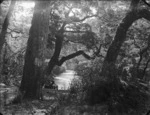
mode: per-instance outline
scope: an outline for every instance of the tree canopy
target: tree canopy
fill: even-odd
[[[0,4],[0,28],[0,71],[1,81],[8,85],[13,85],[17,86],[20,92],[14,100],[14,102],[24,99],[43,99],[43,87],[47,83],[54,83],[54,80],[62,73],[66,72],[66,70],[70,70],[75,71],[75,75],[81,77],[77,81],[75,80],[70,85],[70,96],[75,95],[81,99],[75,99],[81,102],[86,102],[92,105],[105,103],[108,107],[108,113],[111,115],[111,113],[119,112],[131,114],[135,114],[138,112],[142,113],[148,104],[145,100],[149,100],[150,64],[149,66],[150,58],[150,48],[149,50],[150,42],[150,4],[148,0],[116,1],[98,1],[94,0],[90,1],[29,1],[17,1],[14,0],[10,1],[1,1]],[[139,95],[135,99],[135,95]],[[116,107],[119,110],[115,110]]]

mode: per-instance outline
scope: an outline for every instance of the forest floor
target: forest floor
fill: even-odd
[[[89,106],[91,105],[72,103],[66,100],[65,98],[68,93],[68,91],[58,90],[46,89],[43,90],[43,100],[42,100],[22,101],[20,104],[12,104],[11,101],[15,96],[15,91],[18,89],[15,87],[0,87],[0,113],[2,113],[2,115],[108,115],[108,108],[106,104],[101,105]],[[119,114],[112,114],[115,115],[121,115]],[[120,114],[123,115],[127,115],[125,114]]]
[[[67,97],[65,96],[68,92],[69,91],[58,90],[44,89],[43,92],[43,100],[42,100],[22,101],[21,103],[17,104],[12,104],[11,101],[15,98],[17,87],[0,87],[0,113],[2,113],[2,115],[106,115],[106,113],[107,107],[104,105],[99,106],[99,105],[92,107],[94,106],[83,105],[73,104],[69,102],[65,102],[65,99],[62,97],[58,97],[63,94],[64,97]]]

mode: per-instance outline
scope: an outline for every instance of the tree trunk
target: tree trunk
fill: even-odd
[[[34,15],[33,13],[32,25],[30,29],[28,42],[27,43],[27,47],[25,57],[25,64],[23,70],[23,75],[20,88],[21,92],[25,93],[24,96],[24,98],[28,99],[32,99],[39,98],[39,92],[40,82],[42,75],[42,65],[43,61],[42,60],[43,50],[46,44],[44,46],[45,41],[47,41],[48,34],[49,30],[49,14],[50,16],[49,2],[47,1],[40,1],[40,0],[35,2]]]
[[[14,0],[12,0],[7,14],[3,24],[2,26],[2,30],[0,34],[0,55],[1,53],[1,52],[3,45],[5,41],[5,36],[7,32],[7,30],[9,23],[10,18],[12,14],[12,12],[14,9],[14,8],[16,1]]]
[[[5,42],[5,37],[7,33],[7,29],[9,25],[9,21],[13,11],[14,9],[14,5],[15,7],[16,0],[12,0],[8,10],[8,12],[4,21],[3,26],[2,24],[2,29],[0,35],[0,73],[2,68],[3,62],[2,60],[3,56],[2,49]]]
[[[113,76],[114,77],[116,76],[114,71],[115,69],[115,63],[121,47],[126,38],[126,32],[127,32],[129,27],[131,26],[133,22],[141,18],[146,18],[144,19],[150,20],[150,12],[148,10],[144,9],[137,9],[135,10],[129,10],[129,11],[126,15],[125,17],[120,24],[117,29],[116,34],[114,38],[114,40],[110,46],[108,50],[105,58],[104,61],[102,69],[102,75],[107,78],[109,79],[109,78]]]
[[[59,62],[59,58],[62,46],[63,40],[63,32],[59,32],[55,35],[56,39],[55,44],[55,48],[54,53],[49,63],[48,62],[48,66],[46,70],[46,74],[49,75],[50,75],[53,69],[57,64]]]
[[[59,58],[63,42],[63,38],[64,40],[63,35],[64,32],[60,30],[55,36],[56,37],[55,48],[54,53],[49,63],[48,62],[48,66],[46,70],[46,74],[49,75],[50,75],[53,69],[56,65],[60,66],[66,61],[80,55],[84,56],[86,59],[91,60],[89,59],[93,59],[96,57],[91,57],[88,55],[82,50],[76,51],[78,52],[73,53],[61,58],[60,60]]]

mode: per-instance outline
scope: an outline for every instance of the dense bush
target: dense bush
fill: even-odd
[[[19,86],[21,82],[21,77],[23,73],[23,62],[24,61],[20,60],[24,58],[22,56],[21,59],[15,60],[13,56],[12,58],[8,59],[5,59],[4,62],[2,69],[2,73],[1,71],[2,75],[1,74],[2,78],[1,82],[5,83],[7,85],[12,85]]]
[[[121,79],[123,77],[118,74],[119,73],[113,74],[117,76],[115,80],[108,81],[104,81],[100,74],[98,70],[100,70],[100,66],[89,65],[84,64],[84,67],[82,64],[80,67],[79,66],[77,71],[79,75],[81,75],[80,72],[81,72],[83,77],[82,78],[81,83],[77,82],[72,83],[72,86],[70,90],[70,94],[75,95],[77,101],[81,103],[86,103],[91,105],[100,104],[106,104],[108,105],[108,109],[110,112],[111,113],[117,113],[121,114],[122,113],[131,114],[135,115],[138,114],[140,115],[146,111],[148,106],[149,106],[150,101],[149,94],[146,92],[150,91],[148,87],[144,88],[141,86],[141,82],[137,82],[137,80],[131,81],[125,81]]]

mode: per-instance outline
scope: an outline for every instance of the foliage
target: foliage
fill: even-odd
[[[117,113],[117,112],[121,114],[123,113],[130,114],[141,114],[145,111],[146,111],[150,101],[149,94],[147,93],[150,89],[149,90],[148,86],[143,86],[140,81],[138,82],[135,80],[131,79],[130,81],[122,79],[122,75],[119,74],[119,72],[115,73],[116,76],[118,76],[115,80],[111,81],[104,81],[102,75],[101,77],[99,71],[97,71],[95,70],[101,67],[95,66],[84,66],[87,64],[77,66],[78,69],[77,72],[82,74],[82,81],[80,84],[76,82],[75,83],[72,87],[70,93],[77,96],[74,97],[80,96],[78,97],[80,98],[74,98],[80,103],[87,103],[93,105],[98,104],[102,104],[104,103],[108,105],[108,108],[111,113]],[[129,77],[127,73],[125,77]],[[119,69],[116,70],[119,71]],[[79,68],[80,66],[80,70]],[[82,69],[82,73],[81,71]]]
[[[122,113],[133,114],[142,114],[147,108],[149,104],[149,95],[145,93],[141,87],[134,84],[134,85],[129,83],[126,87],[125,84],[119,83],[114,87],[113,92],[112,90],[111,93],[111,97],[109,101],[109,107],[110,111]],[[112,87],[113,89],[113,86],[111,86]]]
[[[15,55],[10,56],[8,60],[8,56],[5,57],[4,61],[4,65],[2,69],[2,73],[1,73],[3,77],[2,83],[3,82],[7,85],[12,85],[19,86],[21,82],[21,77],[23,73],[23,64],[24,64],[23,62],[24,54],[21,53],[23,52],[20,52]]]
[[[89,101],[92,101],[90,100],[97,101],[89,98],[91,98],[91,94],[90,91],[94,91],[93,86],[100,81],[101,78],[96,76],[99,76],[100,72],[100,68],[101,68],[97,62],[99,61],[100,63],[100,59],[96,59],[98,60],[91,62],[89,65],[89,62],[82,63],[77,66],[76,67],[77,74],[80,76],[83,76],[79,79],[81,80],[73,80],[71,84],[70,95],[73,95],[74,99],[79,103],[86,103],[84,102],[93,103]]]
[[[82,39],[81,40],[83,44],[86,44],[84,45],[88,48],[86,49],[90,49],[89,50],[94,48],[94,44],[95,46],[98,42],[98,38],[97,38],[95,33],[93,32],[87,31],[86,33],[82,35]]]
[[[107,4],[109,3],[104,3],[105,7],[102,8],[102,12],[97,15],[101,15],[99,19],[99,17],[94,17],[88,18],[83,21],[78,20],[82,19],[87,16],[91,16],[97,13],[93,11],[99,10],[98,9],[97,3],[96,1],[92,2],[73,2],[75,1],[67,2],[68,1],[63,2],[59,1],[60,2],[52,2],[51,9],[50,18],[49,22],[50,22],[49,28],[50,30],[48,42],[48,50],[51,52],[47,52],[46,49],[44,51],[48,58],[50,58],[53,52],[54,51],[50,51],[54,49],[55,42],[56,38],[54,36],[60,28],[63,23],[66,22],[68,23],[65,28],[65,31],[70,30],[77,31],[77,33],[67,32],[65,32],[64,45],[67,41],[67,45],[70,45],[71,47],[75,47],[75,50],[74,48],[72,49],[69,47],[62,49],[61,55],[65,56],[64,55],[63,51],[64,52],[69,52],[65,54],[66,55],[67,55],[79,49],[89,50],[90,55],[91,54],[91,50],[95,51],[96,47],[98,47],[100,43],[103,43],[104,38],[108,38],[109,39],[105,40],[107,42],[112,40],[112,35],[109,37],[105,36],[106,31],[107,32],[109,36],[111,30],[115,30],[110,28],[114,27],[113,23],[115,22],[115,28],[122,16],[119,12],[124,13],[124,10],[121,8],[115,12],[111,10],[108,10],[105,14],[105,12],[108,7]],[[33,10],[33,6],[32,4],[31,8],[25,7],[23,7],[23,4],[19,4],[22,2],[18,2],[13,13],[14,14],[11,20],[12,22],[10,25],[10,29],[7,36],[6,37],[7,41],[10,46],[11,50],[15,51],[15,52],[22,47],[27,45],[26,44],[27,38],[29,33],[29,29],[31,21]],[[83,60],[81,56],[76,58],[77,61]],[[70,63],[73,63],[71,66],[75,64],[74,60],[70,60]],[[117,20],[112,20],[115,18],[119,19]],[[82,32],[80,33],[79,31],[83,31],[83,34]],[[111,18],[112,15],[115,17]],[[69,12],[68,17],[67,16],[67,12],[68,14]],[[107,21],[106,18],[109,18]],[[112,8],[110,7],[110,9],[114,9]],[[75,40],[74,38],[73,36],[75,36]],[[108,20],[112,19],[111,21]],[[71,67],[72,68],[74,69],[74,67]],[[70,36],[67,35],[70,34]],[[20,68],[19,66],[18,69]]]
[[[17,1],[17,3],[13,12],[13,14],[10,20],[10,23],[7,31],[6,40],[9,46],[14,53],[18,52],[21,49],[26,46],[28,35],[29,37],[29,29],[31,25],[31,22],[33,14],[33,9],[34,3],[32,2],[22,2]],[[32,5],[29,8],[27,5],[28,4]],[[24,5],[26,5],[26,6],[25,8]]]
[[[116,73],[114,73],[116,80],[109,82],[104,80],[104,79],[100,72],[102,67],[103,61],[107,51],[114,38],[118,24],[125,15],[126,11],[127,11],[128,3],[124,2],[115,2],[109,3],[105,1],[97,3],[98,2],[91,2],[73,1],[69,2],[65,1],[59,1],[55,2],[52,2],[50,15],[49,36],[47,48],[49,48],[49,53],[46,48],[42,52],[46,53],[49,59],[52,55],[56,40],[55,35],[59,30],[63,24],[67,24],[64,28],[64,37],[63,46],[60,57],[65,56],[81,49],[87,51],[91,55],[95,50],[101,46],[100,53],[102,57],[97,57],[95,60],[89,61],[86,60],[80,56],[65,63],[67,68],[72,69],[76,66],[76,70],[79,76],[83,77],[79,80],[74,80],[71,84],[70,95],[61,95],[57,98],[61,104],[69,103],[67,102],[87,103],[92,105],[105,103],[108,105],[110,113],[117,112],[131,114],[142,113],[148,104],[149,100],[148,96],[146,93],[150,90],[147,86],[149,80],[148,78],[150,69],[148,64],[145,75],[147,79],[141,82],[139,78],[143,80],[143,72],[149,59],[150,53],[148,48],[142,55],[141,51],[146,47],[149,46],[149,41],[148,34],[150,30],[149,27],[149,22],[143,19],[138,20],[132,24],[127,33],[126,39],[121,48],[116,65]],[[11,50],[14,52],[18,51],[22,46],[26,46],[26,42],[25,38],[28,38],[29,30],[33,9],[25,9],[18,4],[14,12],[14,16],[6,37],[6,40],[9,45]],[[5,65],[4,70],[2,74],[7,74],[5,78],[9,81],[14,80],[18,85],[21,78],[20,77],[22,74],[23,63],[24,59],[24,53],[22,56],[20,62],[17,55],[12,58],[7,58],[7,63]],[[53,70],[53,74],[57,75],[65,71],[65,69],[57,66]],[[81,20],[85,18],[84,17],[93,15],[97,15],[92,17]],[[16,20],[15,14],[19,13],[19,18]],[[20,13],[26,11],[27,17]],[[45,81],[47,81],[50,79],[48,75]],[[4,15],[6,11],[2,11],[3,15]],[[85,63],[81,62],[85,61]]]
[[[5,43],[7,48],[6,49],[7,51],[5,52],[5,47],[4,50],[4,54],[3,65],[1,74],[3,79],[2,82],[4,82],[8,85],[15,85],[19,86],[21,81],[21,77],[23,72],[24,56],[24,52],[27,40],[31,20],[33,11],[33,6],[32,4],[32,8],[28,7],[23,7],[23,2],[17,2],[17,3],[14,10],[13,10],[9,25],[7,30],[7,34],[5,36]],[[5,18],[7,11],[9,7],[10,2],[8,1],[4,1],[2,4],[2,11],[3,17],[4,19]],[[3,19],[1,21],[3,22]],[[33,2],[32,3],[33,5]]]
[[[55,76],[56,76],[64,72],[65,72],[65,67],[61,66],[62,67],[57,66],[55,67],[54,68],[52,72]]]
[[[126,40],[123,44],[121,48],[120,54],[119,54],[117,62],[117,65],[121,67],[123,64],[125,68],[129,68],[129,70],[131,74],[131,76],[135,78],[139,78],[144,80],[145,79],[147,83],[149,80],[148,75],[149,77],[149,66],[146,67],[146,63],[148,62],[149,58],[149,48],[147,48],[149,45],[149,39],[148,35],[149,27],[149,22],[143,19],[140,19],[133,23],[132,25],[129,29],[127,33],[127,36]],[[144,72],[145,70],[145,74]]]

